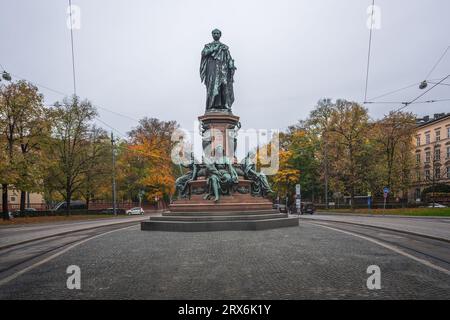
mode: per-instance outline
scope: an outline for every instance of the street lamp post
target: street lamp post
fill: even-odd
[[[113,214],[116,215],[117,215],[116,201],[116,189],[115,170],[115,149],[113,132],[111,132],[111,136],[112,156],[112,190],[113,210]]]

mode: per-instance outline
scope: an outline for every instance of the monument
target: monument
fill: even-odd
[[[169,211],[163,213],[161,217],[153,217],[149,220],[141,223],[141,230],[186,231],[247,230],[255,230],[298,225],[298,218],[289,217],[273,209],[272,201],[267,197],[273,192],[266,176],[256,170],[255,153],[250,152],[239,162],[236,156],[237,134],[241,127],[240,118],[232,113],[234,98],[233,82],[236,68],[228,46],[220,42],[221,31],[216,29],[212,31],[213,42],[206,44],[201,52],[200,71],[200,78],[206,89],[205,113],[198,117],[201,131],[203,152],[201,161],[197,161],[191,152],[189,164],[183,166],[189,170],[177,179],[175,200],[169,206]]]

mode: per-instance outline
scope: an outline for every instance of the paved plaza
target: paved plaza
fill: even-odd
[[[390,299],[425,298],[448,299],[450,295],[450,277],[446,274],[371,242],[348,234],[307,223],[301,223],[300,227],[296,227],[259,231],[236,231],[189,233],[139,231],[139,225],[112,232],[83,243],[54,259],[37,267],[0,287],[0,299],[222,299]],[[66,268],[70,265],[78,265],[81,270],[81,290],[70,290],[66,288],[67,275]],[[369,265],[378,265],[381,270],[381,290],[367,290],[366,281],[369,276],[366,272]]]

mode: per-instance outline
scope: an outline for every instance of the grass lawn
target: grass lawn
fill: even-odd
[[[354,213],[363,214],[384,215],[395,215],[418,216],[450,216],[450,208],[401,208],[397,209],[385,209],[387,210],[379,209],[371,209],[370,211],[367,209],[355,209],[353,212],[349,209],[330,209],[329,212],[344,213]],[[325,211],[319,210],[325,212]]]
[[[8,220],[4,220],[0,218],[0,226],[7,225],[13,225],[30,224],[43,223],[60,222],[73,221],[86,220],[108,218],[121,218],[125,217],[124,215],[116,216],[109,214],[92,214],[90,215],[76,215],[64,216],[66,215],[58,216],[51,216],[29,217],[19,217]]]

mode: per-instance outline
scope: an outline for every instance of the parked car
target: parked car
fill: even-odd
[[[314,204],[310,202],[302,202],[301,205],[301,214],[314,214],[315,210],[316,210]]]
[[[70,210],[87,210],[87,206],[85,202],[79,200],[75,200],[70,202]],[[67,208],[67,203],[65,202],[61,202],[57,204],[51,211],[65,211]]]
[[[112,208],[108,208],[103,210],[99,213],[104,214],[114,214],[114,209]],[[120,215],[121,214],[126,214],[126,213],[125,209],[120,208],[116,208],[116,214]]]
[[[435,203],[434,206],[434,208],[447,208],[447,206],[437,203]],[[433,208],[433,203],[432,203],[428,205],[428,208]]]
[[[37,210],[33,208],[25,208],[23,211],[17,210],[13,212],[12,211],[12,216],[15,217],[20,217],[33,216],[37,215]]]
[[[142,215],[144,214],[144,210],[140,207],[134,207],[136,208],[132,208],[126,211],[126,214],[129,215]]]
[[[288,213],[288,209],[286,205],[284,204],[279,204],[278,207],[279,212],[282,213]]]

